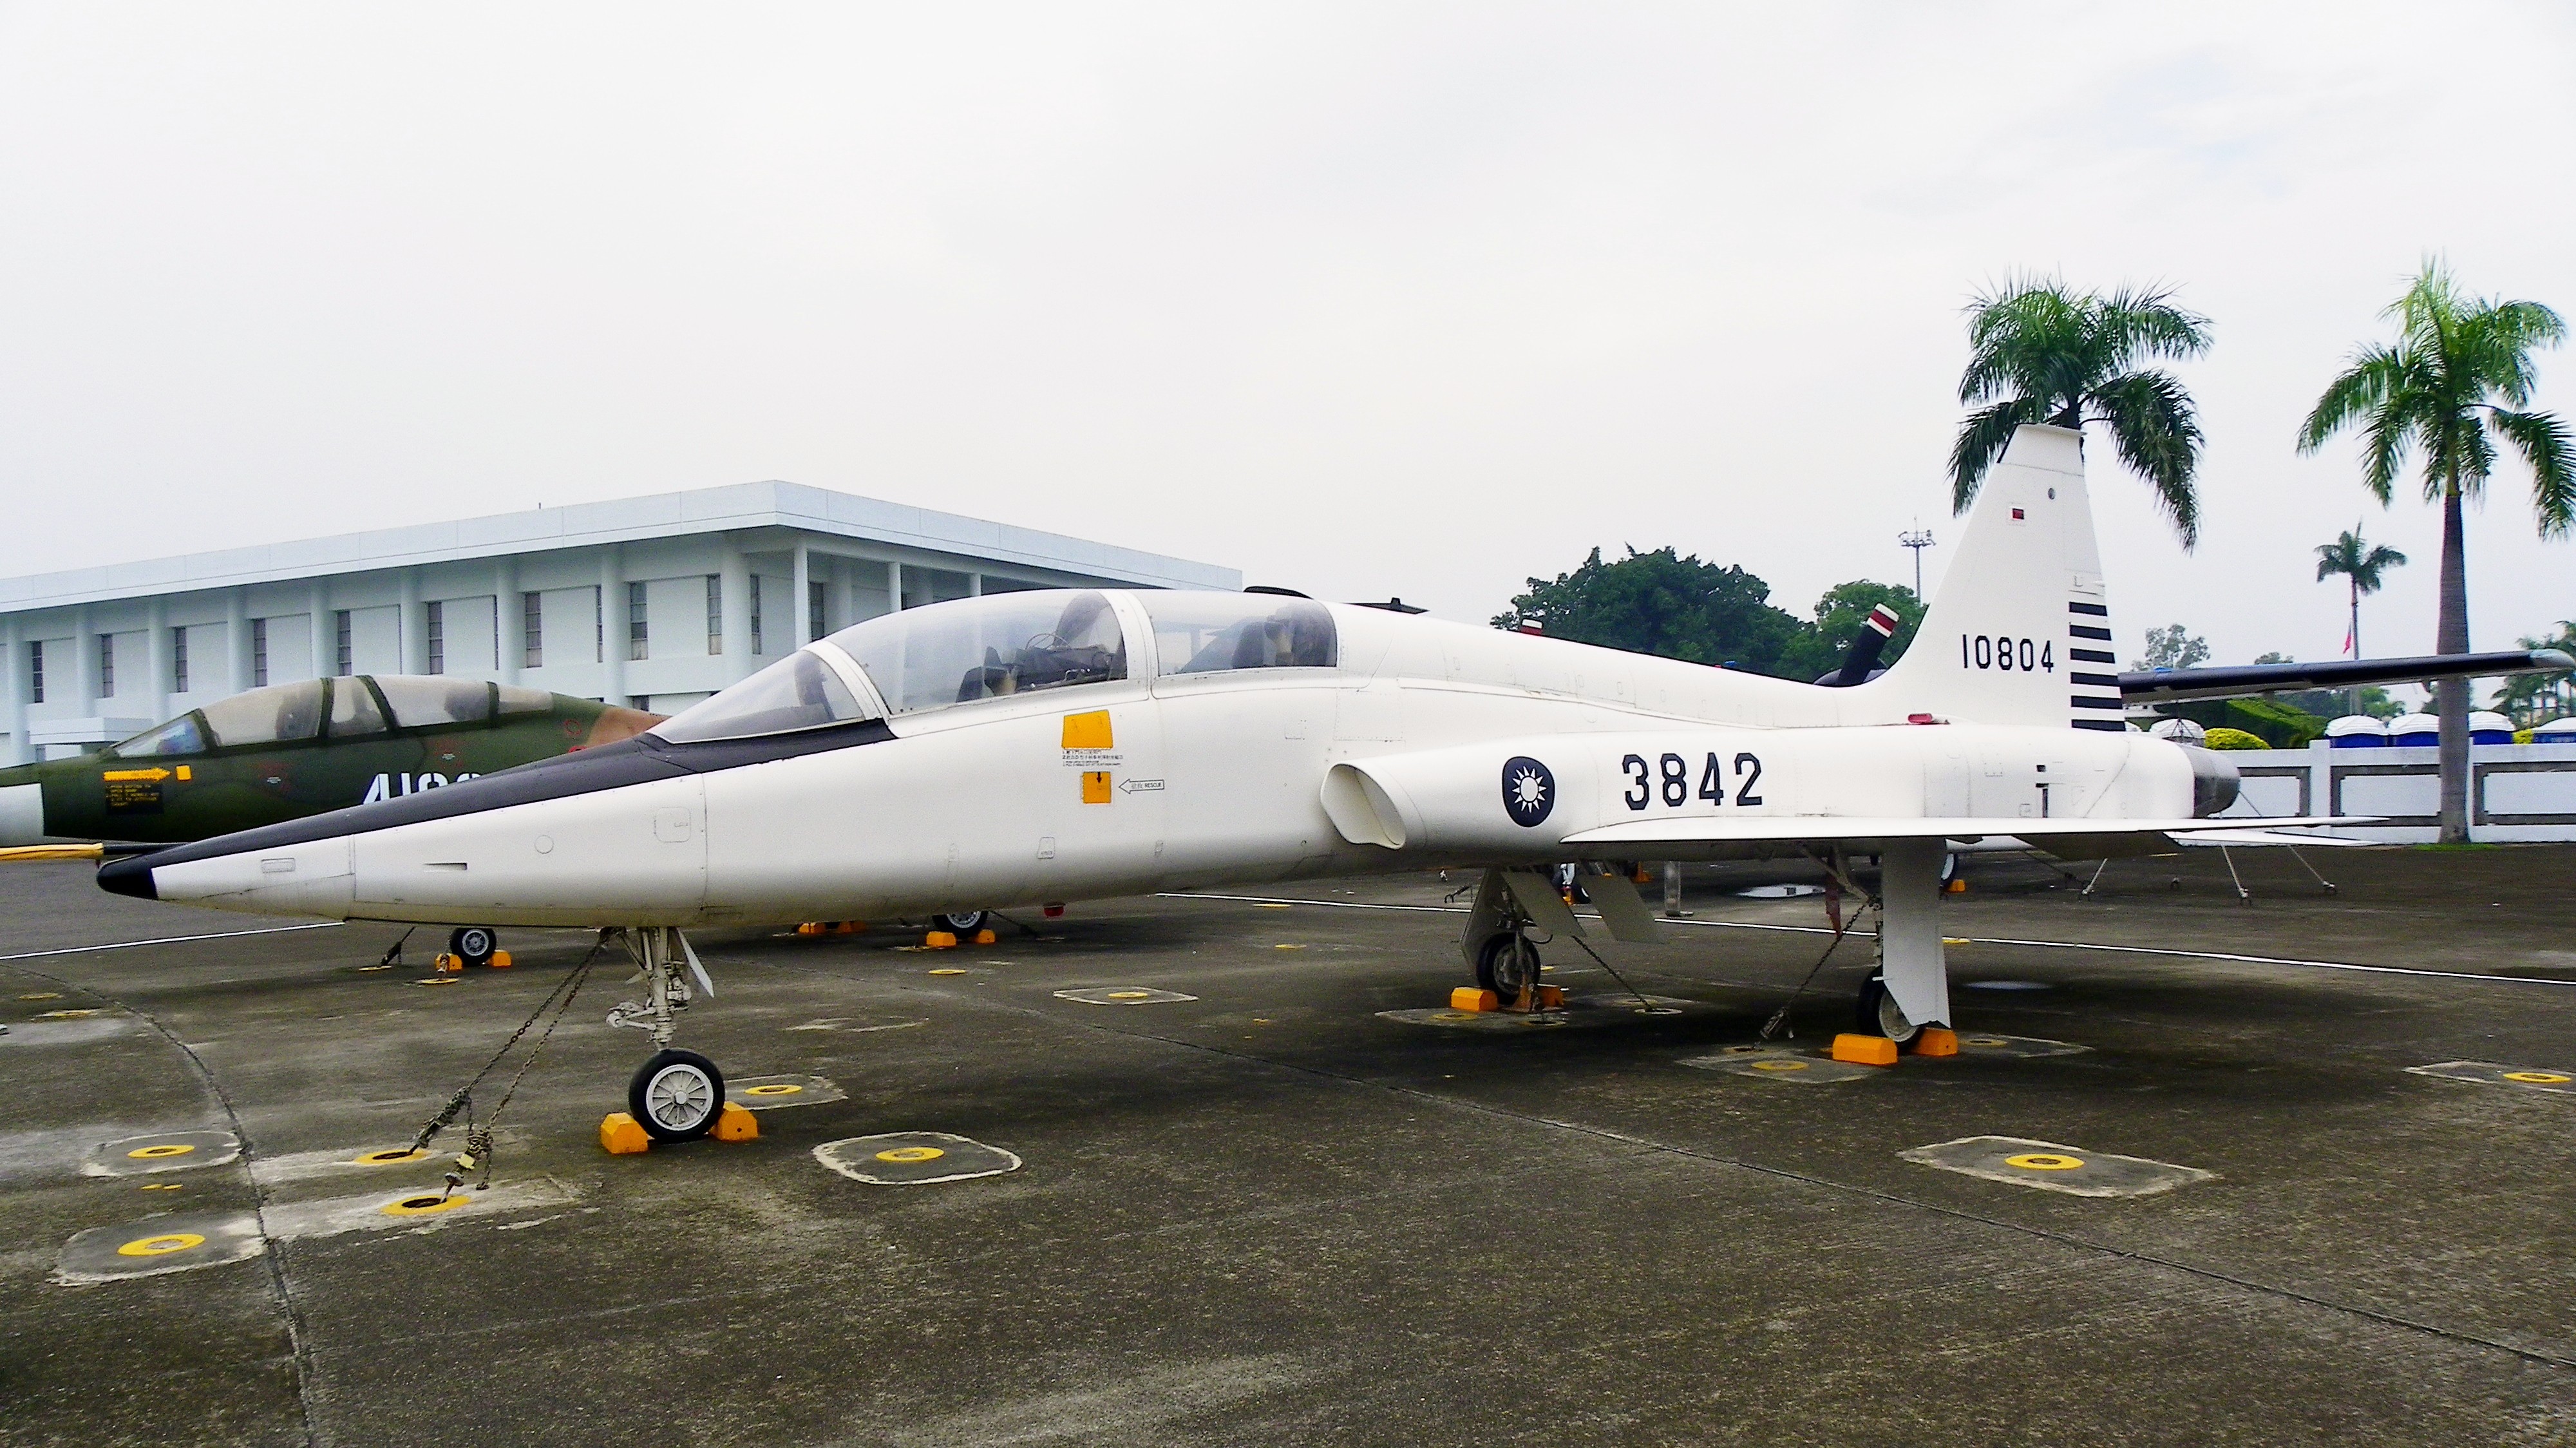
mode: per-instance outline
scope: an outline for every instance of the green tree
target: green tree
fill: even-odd
[[[2189,634],[2183,624],[2175,623],[2162,628],[2149,628],[2146,632],[2146,647],[2136,660],[2136,667],[2141,670],[2190,668],[2206,662],[2212,654],[2204,639]]]
[[[1839,584],[1820,597],[1813,611],[1814,624],[1804,626],[1784,649],[1778,671],[1784,676],[1808,682],[1836,670],[1873,609],[1884,603],[1898,615],[1901,624],[1880,655],[1877,667],[1890,667],[1910,643],[1925,611],[1911,588],[1863,579]]]
[[[2361,430],[2365,485],[2385,506],[2409,453],[2422,453],[2424,497],[2442,507],[2443,531],[2436,648],[2442,654],[2469,652],[2463,524],[2463,501],[2480,493],[2497,460],[2499,440],[2517,451],[2532,474],[2537,527],[2544,537],[2563,535],[2576,525],[2576,464],[2567,427],[2553,414],[2526,410],[2534,381],[2532,350],[2562,340],[2566,326],[2553,310],[2532,301],[2495,301],[2465,295],[2439,260],[2428,260],[2405,294],[2383,314],[2399,324],[2397,341],[2363,346],[2321,396],[2299,431],[2298,451],[2311,454],[2347,426]],[[2453,843],[2467,841],[2469,680],[2455,679],[2436,684],[2442,786],[2441,839]]]
[[[2075,294],[2056,278],[2017,279],[1978,297],[1967,307],[1972,356],[1959,386],[1959,401],[1976,409],[1963,423],[1950,459],[1955,511],[1966,511],[1983,477],[2023,424],[2042,423],[2079,430],[2094,422],[2107,427],[2121,461],[2148,480],[2188,550],[2196,544],[2199,519],[2195,477],[2203,437],[2191,396],[2175,376],[2139,365],[2155,358],[2190,359],[2209,347],[2208,319],[2175,306],[2167,289]]]
[[[1641,554],[1631,547],[1624,559],[1605,563],[1597,547],[1577,570],[1550,580],[1529,578],[1529,588],[1492,622],[1500,628],[1538,627],[1546,636],[1705,664],[1719,664],[1766,673],[1778,670],[1784,649],[1806,628],[1800,619],[1768,603],[1768,584],[1738,566],[1720,566],[1666,547]]]
[[[2527,728],[2576,711],[2576,695],[2572,695],[2570,674],[2533,672],[2509,676],[2498,690],[2491,707],[2510,716],[2518,728]],[[2554,649],[2576,654],[2576,620],[2561,621],[2555,636],[2523,638],[2518,641],[2526,649]]]
[[[2360,532],[2358,522],[2355,529],[2342,532],[2334,543],[2315,547],[2318,560],[2315,580],[2323,581],[2332,576],[2344,576],[2348,580],[2350,613],[2348,639],[2351,658],[2361,658],[2358,630],[2358,599],[2381,590],[2384,570],[2408,563],[2406,555],[2392,547],[2368,545]]]

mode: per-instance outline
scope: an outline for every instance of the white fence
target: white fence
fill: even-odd
[[[2226,816],[2367,815],[2383,817],[2383,824],[2338,828],[2336,834],[2386,843],[2424,843],[2438,839],[2440,783],[2436,748],[2333,748],[2321,740],[2302,751],[2248,751],[2231,754],[2243,778],[2243,795]],[[2471,746],[2471,839],[2482,842],[2576,842],[2576,744]]]

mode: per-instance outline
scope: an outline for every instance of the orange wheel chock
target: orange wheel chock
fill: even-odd
[[[435,956],[432,969],[441,974],[461,973],[464,968],[464,963],[461,958],[451,953],[442,952]]]
[[[1537,1007],[1542,1010],[1551,1010],[1562,1009],[1565,1004],[1565,993],[1561,987],[1550,985],[1542,985],[1537,988]]]
[[[1918,1033],[1910,1047],[1913,1054],[1925,1057],[1952,1057],[1961,1053],[1956,1031],[1939,1027],[1924,1027]]]
[[[496,950],[492,955],[488,963],[489,968],[500,969],[512,968],[514,961],[511,953],[505,950]]]
[[[618,1112],[609,1114],[603,1119],[599,1131],[600,1145],[611,1155],[640,1154],[650,1149],[650,1138],[641,1125],[628,1113]]]
[[[1454,989],[1450,998],[1450,1010],[1477,1012],[1490,1012],[1500,1009],[1500,1000],[1496,992],[1470,987],[1459,987]]]
[[[973,939],[973,943],[982,946],[988,946],[997,943],[998,936],[990,927],[978,931]]]
[[[957,937],[951,931],[930,931],[923,942],[926,949],[953,949],[958,945]]]
[[[724,1142],[738,1142],[756,1140],[759,1135],[757,1120],[752,1112],[738,1103],[726,1101],[711,1132],[714,1139]]]
[[[1831,1057],[1834,1061],[1877,1066],[1895,1066],[1898,1060],[1898,1044],[1886,1037],[1843,1032],[1835,1037],[1831,1049]]]

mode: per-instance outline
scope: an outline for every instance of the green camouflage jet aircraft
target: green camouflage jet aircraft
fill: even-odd
[[[661,721],[658,715],[534,689],[437,676],[360,675],[264,687],[197,709],[97,753],[0,769],[0,847],[33,856],[55,852],[31,847],[183,843],[435,788],[530,762],[628,738]],[[489,929],[458,930],[455,952],[474,964],[490,957]]]

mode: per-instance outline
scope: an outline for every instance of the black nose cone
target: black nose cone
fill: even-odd
[[[102,866],[96,877],[99,887],[108,892],[142,899],[158,899],[152,877],[152,856],[136,855],[110,861]]]

